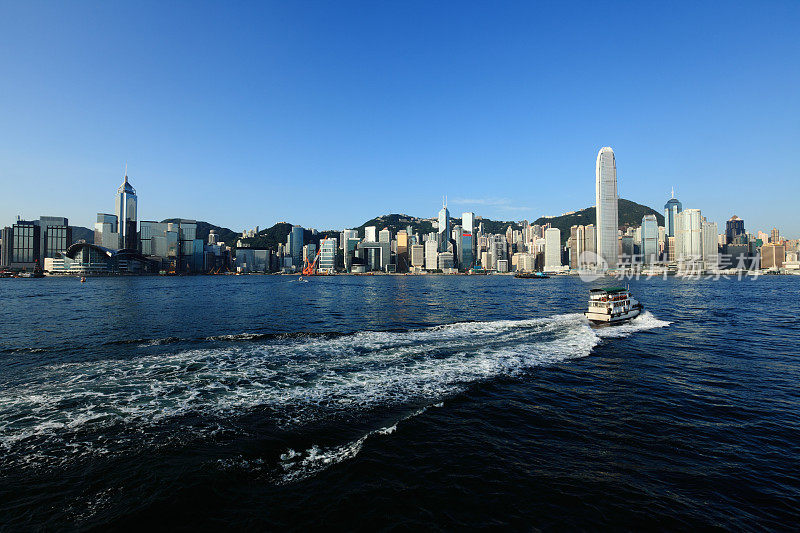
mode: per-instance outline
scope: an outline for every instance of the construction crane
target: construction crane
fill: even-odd
[[[302,271],[302,276],[312,276],[316,274],[317,266],[318,261],[320,256],[323,245],[328,238],[329,237],[325,237],[320,243],[319,248],[314,258],[313,262],[307,258],[306,263]]]

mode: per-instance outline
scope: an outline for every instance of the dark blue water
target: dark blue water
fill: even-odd
[[[521,280],[503,276],[449,277],[327,277],[303,283],[283,276],[217,277],[164,278],[0,280],[0,529],[97,529],[147,527],[190,529],[460,529],[464,528],[559,529],[795,529],[800,521],[800,299],[800,278],[775,276],[746,281],[649,280],[630,283],[648,311],[629,325],[593,331],[581,317],[590,286],[577,279]]]

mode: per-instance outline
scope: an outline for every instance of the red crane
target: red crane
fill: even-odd
[[[325,237],[320,243],[319,248],[314,258],[313,262],[307,258],[306,263],[302,271],[302,276],[312,276],[316,274],[317,266],[318,261],[320,256],[322,247],[328,237]]]

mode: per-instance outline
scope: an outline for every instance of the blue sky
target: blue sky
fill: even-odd
[[[434,217],[445,194],[454,215],[467,210],[492,218],[522,220],[583,208],[594,203],[594,165],[598,148],[611,145],[616,151],[620,196],[661,209],[673,185],[685,208],[696,208],[721,225],[734,213],[745,219],[749,232],[778,226],[784,234],[800,237],[800,38],[800,2],[575,2],[264,2],[206,3],[194,2],[2,2],[0,15],[0,224],[10,224],[15,216],[68,215],[72,224],[91,226],[96,212],[113,212],[113,198],[127,160],[130,179],[139,194],[140,219],[196,218],[239,230],[284,220],[322,229],[355,226],[376,215],[393,212]]]

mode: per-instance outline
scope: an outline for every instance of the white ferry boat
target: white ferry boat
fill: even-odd
[[[640,313],[643,307],[638,301],[631,297],[630,292],[627,288],[615,287],[602,289],[594,289],[590,290],[589,306],[588,310],[585,314],[588,320],[594,324],[604,324],[608,325],[622,323],[637,317]]]

